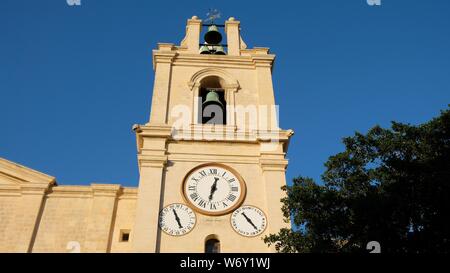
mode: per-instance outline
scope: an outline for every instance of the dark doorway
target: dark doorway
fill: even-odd
[[[205,246],[205,253],[220,253],[220,241],[216,239],[210,239],[206,241]]]

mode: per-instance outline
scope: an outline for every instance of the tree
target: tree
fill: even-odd
[[[286,198],[282,199],[284,216],[290,218],[296,229],[282,229],[279,233],[266,236],[263,240],[270,245],[274,244],[278,252],[364,252],[369,241],[379,241],[382,253],[450,253],[450,110],[446,109],[439,117],[418,126],[392,122],[392,129],[384,129],[378,126],[374,127],[365,135],[357,133],[352,137],[344,138],[345,151],[330,157],[325,164],[326,170],[322,176],[323,184],[318,184],[308,177],[299,177],[293,180],[293,186],[283,187],[287,194]]]

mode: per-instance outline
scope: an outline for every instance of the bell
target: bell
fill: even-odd
[[[200,54],[211,54],[211,52],[209,48],[207,47],[209,46],[202,46],[199,51]]]
[[[214,54],[217,55],[226,55],[226,52],[225,52],[223,47],[221,46],[215,46],[214,50],[215,48],[215,50]]]
[[[213,25],[212,25],[208,27],[208,31],[205,35],[204,38],[206,42],[206,43],[211,44],[215,44],[215,45],[219,44],[222,40],[222,36],[220,32],[218,30],[217,26]]]
[[[204,106],[208,104],[217,104],[221,106],[222,108],[224,107],[222,103],[220,101],[219,96],[214,90],[210,90],[212,91],[209,91],[204,102],[203,102],[202,106]]]

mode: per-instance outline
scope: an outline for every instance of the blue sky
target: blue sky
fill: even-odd
[[[270,47],[277,57],[273,76],[277,102],[280,106],[281,127],[294,129],[296,133],[290,145],[288,179],[302,174],[319,180],[327,157],[343,150],[341,139],[357,131],[365,132],[374,125],[389,126],[391,120],[415,124],[424,122],[435,116],[450,103],[450,0],[383,0],[380,7],[369,6],[365,0],[313,0],[257,2],[247,1],[179,1],[175,2],[136,0],[83,0],[80,7],[69,7],[64,0],[2,0],[0,14],[0,156],[57,177],[59,184],[119,183],[130,187],[138,184],[135,137],[131,129],[132,124],[148,122],[153,82],[151,51],[158,42],[180,42],[184,35],[186,19],[195,14],[203,18],[210,7],[220,9],[225,19],[231,16],[241,20],[243,40],[250,46]]]

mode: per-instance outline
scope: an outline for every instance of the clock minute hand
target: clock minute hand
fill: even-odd
[[[174,210],[176,209],[172,209],[173,212],[175,216],[175,220],[176,220],[180,229],[184,228],[183,227],[181,224],[180,218],[179,217],[176,211]]]
[[[255,230],[259,230],[258,229],[249,217],[248,218],[244,212],[242,212],[242,214],[247,221],[249,223],[253,226]]]
[[[215,177],[217,178],[214,178],[215,180],[212,186],[211,185],[211,189],[209,197],[209,201],[212,201],[214,193],[217,191],[217,183],[219,179],[220,178]]]

